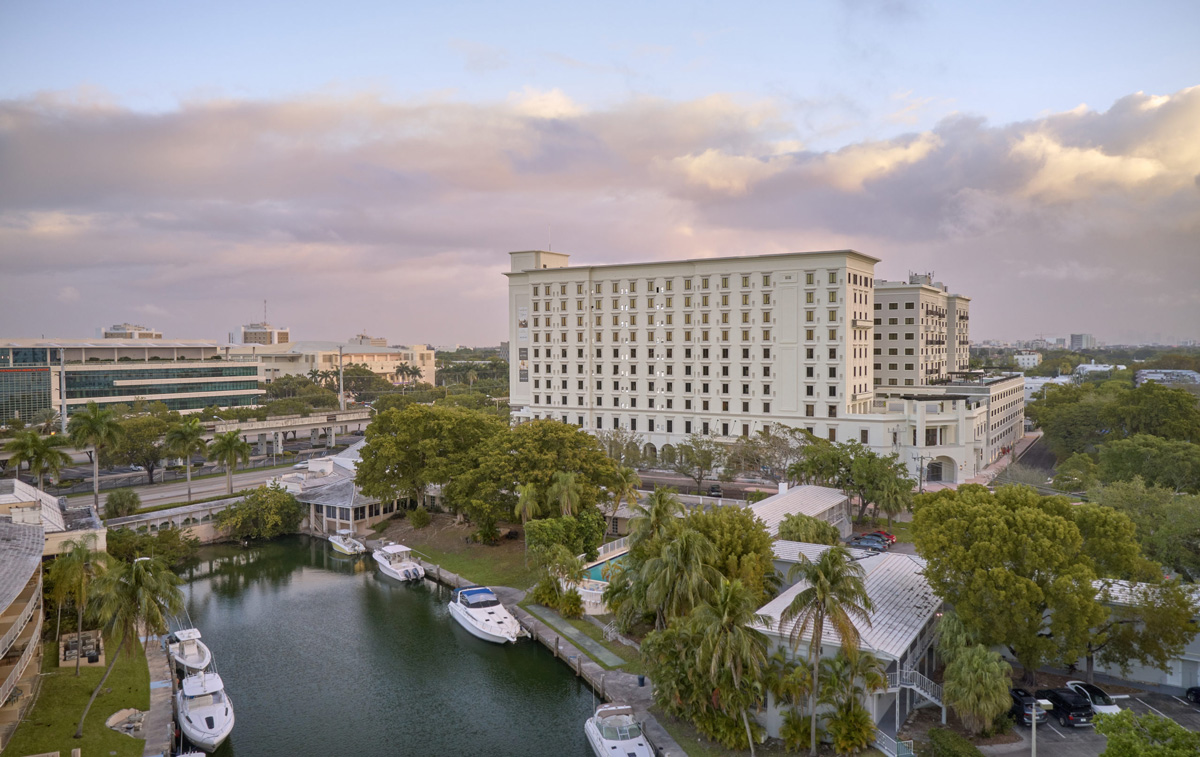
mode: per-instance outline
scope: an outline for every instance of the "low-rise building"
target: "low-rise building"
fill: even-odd
[[[131,340],[144,339],[159,340],[163,339],[162,333],[144,326],[125,323],[113,325],[103,330],[103,339],[114,339]]]
[[[267,383],[286,375],[309,375],[313,372],[337,371],[339,366],[364,365],[372,372],[385,379],[395,382],[409,381],[397,370],[402,366],[411,366],[421,373],[415,380],[432,384],[436,379],[435,352],[423,346],[374,346],[361,344],[324,341],[300,341],[291,343],[267,345],[244,345],[229,347],[226,353],[229,360],[261,363],[264,379]]]
[[[780,524],[789,515],[806,515],[826,522],[837,528],[842,537],[848,537],[852,531],[850,503],[846,493],[833,488],[811,485],[799,485],[749,505],[754,515],[761,519],[772,537],[778,538]]]
[[[1135,386],[1140,386],[1146,382],[1151,381],[1167,386],[1195,386],[1200,385],[1200,372],[1189,370],[1177,370],[1158,369],[1154,370],[1140,370],[1136,371],[1134,380]]]
[[[1014,360],[1018,368],[1025,370],[1035,367],[1042,362],[1042,353],[1034,351],[1028,351],[1024,352],[1017,352],[1014,356]]]
[[[42,555],[43,535],[40,525],[0,521],[0,751],[6,747],[16,727],[34,699],[33,693],[41,666],[41,638],[43,618],[42,597]]]
[[[1032,377],[1026,376],[1024,382],[1024,400],[1026,405],[1039,396],[1040,392],[1048,386],[1063,385],[1074,383],[1071,377],[1066,376],[1050,377]]]
[[[290,342],[290,328],[277,328],[266,322],[243,325],[240,330],[240,337],[237,342],[241,344],[255,344],[262,345],[285,344]]]
[[[302,527],[315,534],[329,536],[341,529],[348,529],[357,534],[366,534],[375,525],[391,516],[397,506],[396,502],[383,502],[363,494],[355,485],[355,470],[366,440],[362,440],[336,455],[309,460],[291,472],[278,477],[274,481],[296,496],[297,500],[308,507],[308,514]]]
[[[91,533],[96,537],[96,551],[106,550],[106,529],[95,512],[90,498],[72,501],[65,497],[57,498],[18,479],[6,478],[0,480],[0,523],[37,526],[45,537],[41,552],[47,557],[56,555],[63,551],[63,542],[70,540],[78,540]]]

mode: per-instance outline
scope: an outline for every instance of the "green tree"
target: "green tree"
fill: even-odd
[[[140,533],[128,528],[110,528],[107,535],[106,544],[108,554],[118,560],[129,563],[141,557],[154,557],[161,560],[174,570],[183,567],[197,556],[199,549],[199,539],[192,537],[188,537],[183,529],[175,527],[163,527],[152,533]]]
[[[1070,492],[1086,491],[1096,485],[1099,481],[1098,467],[1090,455],[1083,453],[1074,453],[1056,467],[1056,474],[1052,484],[1053,488],[1059,491]]]
[[[1117,439],[1100,446],[1098,454],[1099,477],[1104,482],[1129,481],[1139,477],[1151,486],[1162,486],[1178,492],[1200,493],[1200,444],[1184,441],[1174,441],[1154,436],[1141,434],[1124,439]]]
[[[159,560],[152,558],[142,558],[131,563],[118,565],[104,574],[98,586],[98,615],[109,636],[120,640],[115,649],[111,649],[106,670],[92,694],[82,714],[74,738],[83,738],[83,726],[90,708],[103,687],[123,650],[134,651],[140,630],[145,629],[146,634],[164,634],[167,630],[167,619],[183,609],[183,596],[178,587],[180,579]]]
[[[1200,606],[1189,587],[1185,587],[1175,580],[1162,580],[1152,583],[1134,583],[1103,580],[1097,597],[1107,611],[1090,630],[1086,643],[1086,682],[1094,683],[1094,663],[1097,658],[1106,666],[1118,666],[1127,677],[1134,661],[1144,666],[1152,666],[1166,672],[1197,634],[1194,618],[1200,613]]]
[[[197,455],[205,456],[208,449],[208,444],[204,437],[204,429],[199,419],[195,416],[190,416],[168,429],[165,436],[165,449],[168,454],[182,458],[185,467],[187,484],[187,501],[191,503],[192,497],[191,479],[192,473],[192,456]]]
[[[676,458],[670,469],[691,479],[696,483],[697,489],[702,489],[704,481],[712,476],[714,470],[721,467],[725,458],[725,447],[710,437],[700,434],[692,434],[676,446]]]
[[[788,473],[790,480],[847,490],[852,459],[849,447],[813,437],[810,443],[802,447],[799,460],[790,467]]]
[[[411,405],[402,409],[388,409],[377,414],[368,427],[361,460],[356,468],[356,481],[364,494],[384,501],[400,499],[419,500],[430,485],[445,485],[462,473],[474,467],[486,441],[506,431],[503,423],[492,415],[459,408]]]
[[[1200,733],[1187,730],[1171,719],[1150,713],[1138,715],[1129,709],[1122,709],[1119,714],[1099,714],[1095,720],[1095,731],[1107,737],[1105,750],[1099,757],[1193,757],[1200,752]]]
[[[711,564],[728,580],[740,580],[746,590],[750,591],[760,606],[773,596],[778,583],[773,560],[772,539],[763,522],[748,508],[729,506],[705,512],[699,511],[691,513],[685,521],[684,526],[702,533],[714,547],[715,555]]]
[[[208,447],[207,458],[223,465],[225,469],[227,484],[227,494],[233,496],[233,472],[236,466],[240,462],[244,464],[249,462],[251,451],[250,445],[242,439],[240,429],[235,429],[230,431],[216,434]]]
[[[542,514],[542,506],[539,494],[535,486],[526,483],[518,488],[518,501],[513,515],[520,518],[523,526],[527,526],[528,522]]]
[[[577,480],[576,474],[562,471],[554,472],[547,495],[550,501],[558,505],[561,511],[563,517],[575,515],[580,505],[582,495],[580,486]]]
[[[660,544],[680,528],[680,519],[684,512],[684,506],[673,489],[658,487],[640,503],[632,507],[633,516],[630,520],[628,542],[630,546],[629,558],[639,565],[652,555],[657,553]]]
[[[816,756],[817,742],[817,718],[816,695],[820,688],[819,666],[822,655],[822,643],[827,623],[837,634],[843,649],[850,653],[858,650],[860,637],[856,621],[869,626],[872,604],[864,586],[865,574],[860,564],[852,561],[847,550],[839,545],[826,549],[815,562],[805,558],[789,570],[788,579],[790,583],[804,582],[804,588],[796,594],[781,614],[779,624],[780,632],[786,628],[791,648],[796,651],[805,635],[809,637],[808,656],[812,669],[812,689],[810,695],[810,755]]]
[[[636,503],[638,495],[642,482],[635,469],[627,466],[620,466],[617,470],[613,485],[609,493],[612,498],[612,515],[615,516],[623,501],[631,505]]]
[[[789,468],[801,459],[804,447],[814,438],[804,430],[777,424],[773,424],[750,436],[741,438],[730,447],[725,464],[727,469],[766,479],[778,483],[789,478]]]
[[[277,484],[260,486],[240,501],[221,511],[217,518],[217,526],[240,540],[252,540],[269,539],[296,531],[306,511],[293,495]]]
[[[863,704],[865,697],[887,688],[887,678],[882,661],[869,651],[840,649],[834,657],[821,659],[821,686],[820,701],[833,707],[826,715],[826,730],[837,754],[854,754],[868,747],[875,739],[875,725],[870,713]]]
[[[140,497],[133,488],[121,488],[108,493],[105,500],[104,515],[106,519],[118,518],[135,514],[141,507]]]
[[[646,587],[646,604],[656,610],[656,629],[662,630],[670,618],[685,616],[700,603],[709,599],[719,579],[719,574],[712,565],[716,558],[716,552],[710,541],[698,531],[685,527],[661,546],[659,554],[647,560],[642,567],[642,577]]]
[[[1012,703],[1009,693],[1011,682],[1011,667],[999,654],[978,643],[956,651],[952,660],[948,661],[944,673],[943,695],[947,704],[954,708],[964,726],[974,736],[992,729],[996,719],[1008,711]]]
[[[52,480],[58,478],[63,467],[70,465],[72,461],[71,456],[59,448],[63,441],[58,437],[53,436],[49,437],[42,437],[35,456],[30,462],[31,472],[37,474],[37,484],[39,489],[43,489],[43,477],[48,473]]]
[[[164,455],[162,439],[169,427],[168,423],[161,418],[151,415],[137,415],[122,419],[120,423],[123,429],[119,439],[113,446],[105,448],[104,453],[117,463],[140,466],[146,469],[148,483],[154,483],[153,475]]]
[[[1143,552],[1147,558],[1193,578],[1200,576],[1200,496],[1182,495],[1161,487],[1146,486],[1139,477],[1127,482],[1115,482],[1092,490],[1089,497],[1098,504],[1115,509],[1128,517],[1135,525],[1137,538]]]
[[[124,431],[111,409],[99,407],[95,402],[88,402],[86,406],[71,416],[68,425],[68,433],[72,443],[79,449],[90,446],[94,449],[90,454],[93,464],[93,482],[94,508],[96,512],[100,512],[99,494],[99,470],[100,458],[104,449],[117,443]]]
[[[61,551],[51,566],[51,575],[54,585],[61,588],[63,595],[70,599],[77,612],[76,639],[77,648],[82,649],[81,638],[88,603],[94,592],[94,582],[104,575],[108,568],[105,555],[96,551],[98,539],[94,533],[87,533],[76,539],[70,539],[63,542]],[[80,673],[80,661],[77,655],[75,674],[77,678]]]
[[[834,546],[841,543],[841,535],[836,527],[824,520],[802,514],[797,513],[786,515],[779,525],[778,538],[781,540]]]
[[[46,473],[57,475],[61,468],[71,462],[71,458],[55,446],[50,437],[43,437],[33,430],[24,430],[17,432],[14,438],[5,445],[4,450],[12,455],[10,461],[14,469],[14,477],[18,476],[21,464],[28,464],[31,473],[37,477],[37,486],[40,490],[43,485],[43,478]]]

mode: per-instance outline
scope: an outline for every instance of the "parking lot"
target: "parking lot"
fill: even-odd
[[[1107,738],[1095,732],[1094,727],[1064,728],[1052,717],[1037,729],[1038,754],[1053,757],[1096,757],[1104,751]],[[1189,730],[1200,731],[1200,707],[1182,699],[1162,694],[1141,692],[1116,701],[1123,708],[1128,708],[1139,714],[1151,713],[1171,719]],[[1014,731],[1024,740],[1020,743],[981,747],[981,751],[989,755],[1013,755],[1030,754],[1031,748],[1029,727],[1017,726]]]

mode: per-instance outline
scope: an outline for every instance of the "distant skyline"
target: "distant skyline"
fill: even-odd
[[[853,247],[882,259],[876,275],[892,280],[925,270],[971,299],[974,340],[1091,333],[1108,344],[1200,339],[1200,3],[971,3],[846,0],[840,2],[729,4],[451,4],[410,9],[390,3],[10,3],[0,5],[0,336],[91,338],[97,328],[126,321],[146,324],[170,337],[222,339],[240,324],[261,320],[264,298],[273,324],[291,327],[294,340],[345,339],[363,330],[396,343],[496,344],[506,337],[508,251],[552,246],[578,265]]]

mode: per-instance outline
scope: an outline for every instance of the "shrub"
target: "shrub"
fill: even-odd
[[[855,754],[869,746],[875,737],[875,725],[870,714],[856,697],[840,705],[827,715],[825,725],[836,754]]]
[[[811,722],[809,718],[794,708],[786,711],[780,731],[780,736],[789,751],[801,751],[809,746],[811,738]],[[818,742],[823,736],[819,729],[818,734]]]
[[[432,522],[432,517],[429,513],[423,506],[419,506],[416,510],[413,511],[410,519],[412,524],[415,529],[422,529],[428,526]]]
[[[929,757],[982,757],[982,752],[961,735],[955,732],[941,728],[934,728],[929,731],[930,745]]]
[[[579,618],[583,616],[583,608],[582,599],[579,592],[573,588],[561,594],[558,601],[557,608],[559,614],[565,618]]]
[[[477,531],[475,532],[474,537],[479,543],[488,544],[494,544],[499,540],[500,532],[494,520],[481,523]]]
[[[542,577],[529,594],[532,602],[548,607],[554,607],[558,601],[558,588],[554,579],[548,575]]]
[[[132,488],[122,488],[110,492],[107,496],[104,507],[105,518],[115,518],[128,516],[136,513],[141,506],[140,497]]]

